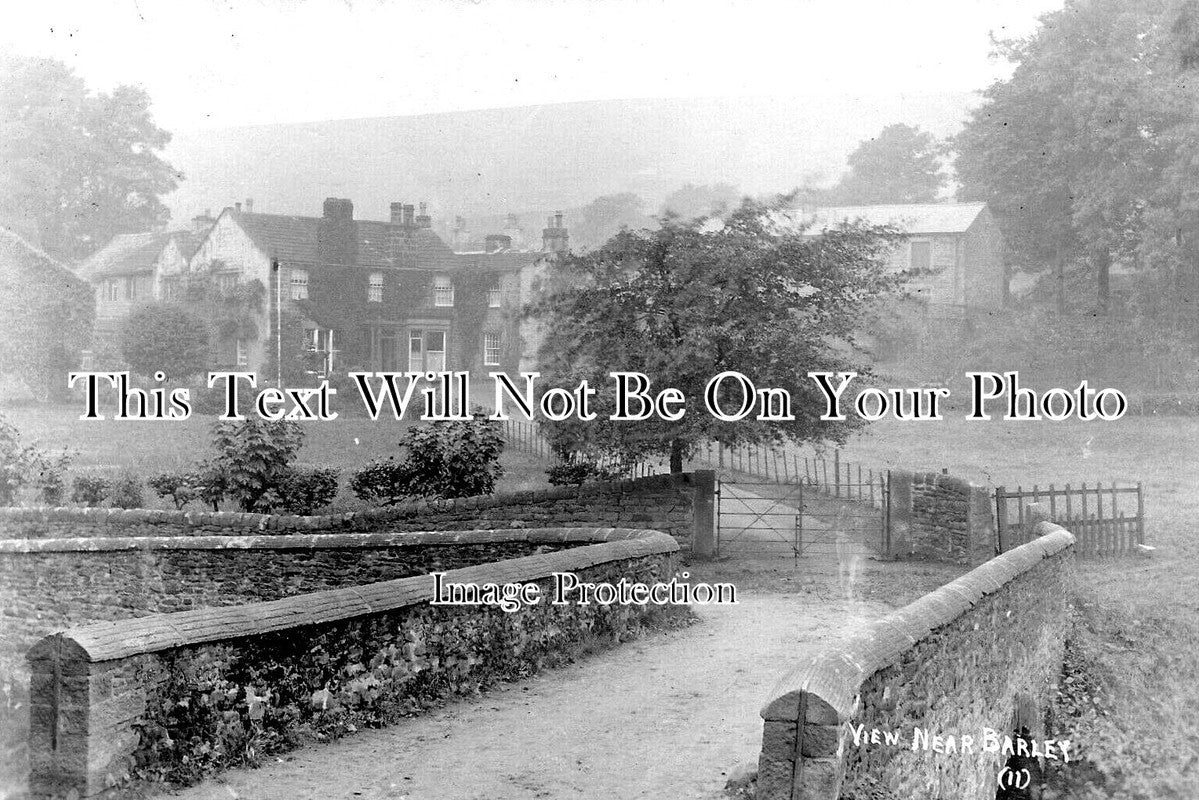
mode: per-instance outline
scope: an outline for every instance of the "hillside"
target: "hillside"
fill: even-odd
[[[754,193],[785,191],[812,177],[831,183],[844,168],[844,157],[860,142],[893,121],[919,125],[941,136],[955,130],[966,111],[968,94],[891,97],[669,99],[602,101],[412,116],[286,124],[176,133],[166,156],[187,178],[169,201],[176,221],[253,196],[258,211],[317,214],[324,196],[351,197],[361,217],[385,218],[389,201],[427,202],[436,221],[525,211],[539,218],[553,209],[578,207],[603,194],[632,190],[654,206],[681,184],[726,181]]]

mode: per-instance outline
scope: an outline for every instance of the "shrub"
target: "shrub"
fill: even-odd
[[[144,501],[141,482],[136,476],[129,472],[123,472],[112,482],[108,496],[110,505],[115,508],[129,509],[143,507]]]
[[[126,320],[122,333],[121,348],[123,357],[136,373],[151,376],[160,369],[170,378],[177,381],[204,371],[208,365],[209,354],[209,327],[204,319],[181,305],[170,303],[154,303],[135,309]]]
[[[146,483],[160,498],[170,498],[177,510],[181,510],[187,503],[199,497],[199,491],[194,481],[195,473],[179,471],[156,475],[147,479]]]
[[[109,480],[100,476],[94,476],[78,475],[73,479],[71,501],[74,503],[91,507],[100,506],[103,502],[108,493],[110,484]]]
[[[338,493],[340,471],[335,468],[314,468],[312,469],[293,469],[282,480],[276,491],[279,497],[278,506],[287,513],[302,515],[309,515],[331,503]]]
[[[21,489],[28,484],[43,462],[43,456],[36,447],[21,444],[19,429],[0,416],[0,506],[14,505]]]
[[[568,485],[580,485],[587,482],[596,481],[600,482],[617,480],[626,474],[625,470],[611,466],[601,466],[593,461],[576,456],[570,457],[552,465],[545,471],[550,484],[555,486]]]
[[[503,471],[499,459],[504,443],[499,423],[479,415],[467,421],[439,422],[408,428],[399,444],[407,451],[403,460],[390,459],[373,463],[353,476],[350,489],[361,499],[384,504],[393,504],[413,497],[433,497],[450,498],[490,494]]]
[[[73,455],[65,449],[60,456],[53,458],[44,455],[39,459],[37,483],[39,492],[39,499],[43,505],[56,507],[64,504],[66,492],[65,473]]]
[[[217,454],[209,469],[219,473],[224,481],[223,495],[237,502],[242,511],[268,512],[281,502],[280,487],[283,481],[291,472],[290,465],[302,444],[303,432],[296,422],[248,419],[241,421],[220,421],[213,426],[213,445]]]

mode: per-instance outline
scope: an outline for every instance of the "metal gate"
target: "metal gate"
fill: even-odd
[[[789,556],[797,561],[802,558],[843,558],[875,552],[887,553],[889,543],[889,482],[884,478],[874,485],[852,488],[871,490],[849,492],[844,484],[834,493],[809,481],[781,482],[776,480],[720,479],[717,488],[717,555],[721,557],[750,556]],[[868,494],[878,499],[873,504],[865,499],[849,499],[855,496],[865,498]]]

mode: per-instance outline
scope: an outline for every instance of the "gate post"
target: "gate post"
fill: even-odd
[[[696,559],[712,559],[717,555],[716,522],[717,511],[715,507],[716,491],[716,474],[714,470],[696,470],[693,474],[693,488],[692,511],[693,520],[692,543],[692,554]]]

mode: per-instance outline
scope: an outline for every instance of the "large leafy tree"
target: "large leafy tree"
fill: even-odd
[[[136,374],[151,376],[161,369],[172,381],[183,381],[206,370],[210,365],[209,325],[206,320],[183,306],[174,303],[162,302],[142,306],[134,310],[124,322],[122,334],[122,355]]]
[[[1065,309],[1073,273],[1084,275],[1093,285],[1094,307],[1106,311],[1110,300],[1110,270],[1114,261],[1146,265],[1171,253],[1179,257],[1194,215],[1187,207],[1199,143],[1194,134],[1196,98],[1194,67],[1186,55],[1194,39],[1186,32],[1194,3],[1169,0],[1072,0],[1061,10],[1045,16],[1037,33],[1027,40],[1003,43],[1001,53],[1016,66],[1010,78],[992,85],[955,142],[962,197],[987,200],[998,215],[1015,261],[1028,269],[1051,269],[1056,274],[1058,305]]]
[[[862,142],[848,158],[850,170],[831,191],[831,198],[839,203],[862,204],[934,202],[946,179],[941,168],[942,146],[932,134],[904,124],[893,124],[883,129],[876,137]]]
[[[600,196],[580,209],[571,225],[571,243],[575,250],[591,249],[600,245],[624,228],[640,228],[650,223],[650,219],[645,212],[643,200],[636,194],[629,192]]]
[[[625,231],[592,252],[567,258],[558,268],[547,294],[529,310],[547,325],[539,362],[550,385],[574,388],[582,378],[598,391],[591,404],[599,419],[548,424],[550,438],[558,453],[586,452],[629,460],[650,456],[669,456],[672,471],[681,471],[683,460],[705,439],[727,443],[838,440],[848,435],[850,424],[819,421],[824,408],[818,386],[805,375],[808,370],[866,370],[853,362],[855,331],[868,304],[897,284],[884,268],[884,256],[895,234],[891,229],[844,226],[819,236],[806,236],[789,222],[782,203],[768,206],[747,201],[718,223],[667,217],[656,230]],[[743,372],[760,388],[783,388],[792,396],[794,421],[722,421],[706,412],[702,395],[709,380],[723,371]],[[614,421],[610,371],[639,371],[652,379],[651,393],[669,387],[680,389],[686,398],[686,414],[679,420]],[[738,398],[733,384],[724,383],[723,407],[736,408]]]
[[[735,207],[742,195],[738,188],[728,183],[720,183],[697,185],[688,183],[668,195],[664,201],[662,210],[663,214],[670,214],[687,219],[721,214]]]
[[[169,141],[170,135],[152,122],[149,96],[140,88],[120,85],[110,93],[94,93],[63,63],[47,59],[0,56],[0,219],[37,237],[43,250],[68,262],[86,257],[115,234],[146,231],[166,221],[170,214],[160,198],[174,189],[180,176],[159,154]]]

